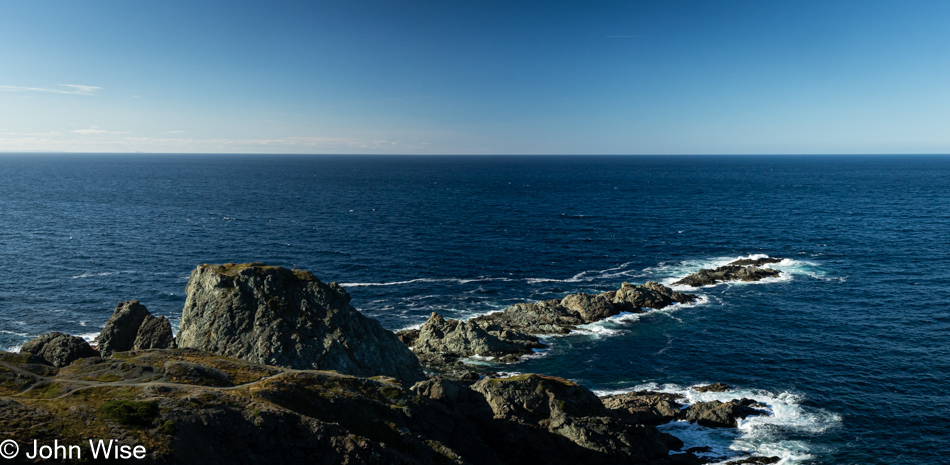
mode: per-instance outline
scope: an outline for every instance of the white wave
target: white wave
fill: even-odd
[[[666,285],[678,291],[698,289],[690,286],[672,284],[702,269],[714,269],[728,264],[736,260],[745,259],[754,260],[770,257],[766,254],[751,254],[747,256],[719,257],[704,259],[687,260],[673,263],[662,263],[655,267],[646,268],[644,272]],[[723,285],[735,286],[767,284],[792,280],[796,276],[806,276],[817,279],[828,280],[843,280],[843,278],[827,278],[824,270],[820,269],[820,265],[814,262],[787,258],[783,258],[779,263],[764,264],[760,267],[781,271],[780,275],[776,277],[770,277],[757,281],[748,282],[734,281],[704,286],[701,288],[708,288]]]
[[[595,270],[583,271],[576,274],[569,278],[562,279],[550,278],[526,278],[525,281],[530,284],[545,283],[572,283],[591,282],[599,280],[623,278],[644,277],[643,273],[637,270],[628,268],[634,262],[627,262],[617,266],[601,270]]]
[[[86,341],[91,343],[95,341],[98,336],[99,336],[100,332],[94,332],[92,333],[88,333],[80,334],[77,336],[82,338]]]
[[[646,390],[679,394],[681,403],[688,404],[717,400],[722,402],[743,398],[749,398],[766,405],[770,415],[749,417],[738,421],[738,428],[707,428],[681,421],[661,425],[659,429],[678,437],[685,443],[684,450],[693,447],[710,447],[710,452],[697,454],[713,458],[726,456],[730,460],[750,455],[767,456],[776,456],[782,459],[779,463],[791,465],[814,459],[814,446],[804,441],[788,439],[789,433],[796,435],[809,434],[820,434],[841,424],[841,416],[835,413],[804,406],[800,395],[789,392],[776,393],[754,389],[737,389],[726,392],[699,392],[689,388],[673,384],[646,383],[623,390],[605,390],[593,391],[599,396]]]
[[[460,361],[466,364],[480,366],[491,366],[496,363],[493,357],[482,356],[478,354],[467,357],[461,358]]]
[[[16,344],[16,345],[5,347],[1,349],[0,350],[1,350],[13,353],[19,353],[20,349],[22,348],[23,344]]]
[[[643,309],[647,311],[641,313],[625,312],[594,322],[578,326],[575,330],[564,336],[554,335],[554,337],[575,336],[587,336],[596,339],[604,337],[610,337],[622,335],[628,333],[627,328],[633,323],[639,320],[645,315],[653,313],[662,313],[680,322],[683,322],[672,314],[679,310],[709,303],[709,298],[703,295],[697,295],[697,301],[685,304],[675,303],[661,309]]]
[[[508,277],[496,277],[484,276],[473,278],[419,278],[388,282],[357,282],[339,283],[344,287],[395,286],[419,283],[450,283],[465,284],[479,282],[489,282],[493,281],[510,282],[522,280],[528,284],[551,283],[575,283],[592,282],[598,280],[622,278],[641,277],[645,276],[642,272],[629,268],[633,262],[628,262],[607,269],[582,271],[568,278],[551,278],[537,277],[516,279]]]
[[[466,279],[460,278],[419,278],[401,281],[389,282],[362,282],[340,283],[340,286],[347,287],[389,286],[394,286],[418,283],[441,283],[448,282],[460,284],[466,284],[474,282],[503,281],[511,281],[511,278],[499,277],[479,277]]]
[[[114,275],[119,274],[124,274],[137,273],[133,270],[122,270],[124,271],[100,272],[97,273],[93,272],[87,272],[77,275],[70,277],[73,279],[80,279],[94,277],[101,277]]]
[[[5,334],[12,335],[20,337],[31,337],[33,336],[29,333],[23,332],[18,332],[6,330],[0,330],[0,334]]]

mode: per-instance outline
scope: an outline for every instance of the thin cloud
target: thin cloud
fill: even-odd
[[[84,135],[91,135],[114,134],[127,134],[130,132],[124,131],[110,131],[99,129],[98,126],[92,126],[87,129],[73,130],[69,132]]]
[[[186,131],[178,130],[174,130],[176,131],[170,131],[162,133],[163,134],[179,134],[186,133]]]
[[[95,95],[95,92],[103,89],[101,87],[84,85],[66,84],[61,84],[56,88],[46,88],[34,87],[18,86],[0,85],[0,91],[9,92],[41,92],[76,95]]]

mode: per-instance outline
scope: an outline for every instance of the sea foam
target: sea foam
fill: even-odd
[[[759,456],[776,456],[781,458],[780,464],[789,465],[803,463],[814,458],[814,446],[803,441],[787,438],[796,434],[818,435],[841,424],[841,416],[821,409],[803,406],[803,396],[790,392],[773,393],[765,390],[741,388],[726,392],[700,392],[688,387],[672,384],[647,383],[620,390],[594,390],[595,394],[602,396],[643,390],[679,394],[681,403],[688,405],[697,402],[707,402],[715,400],[725,402],[736,399],[747,398],[766,405],[769,415],[747,417],[739,420],[737,428],[708,428],[682,421],[671,422],[657,427],[662,431],[672,434],[684,442],[684,450],[695,447],[708,447],[709,451],[696,454],[716,460],[733,460],[754,455]]]

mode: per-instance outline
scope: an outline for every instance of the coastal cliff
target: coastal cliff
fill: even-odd
[[[154,318],[137,300],[118,304],[95,349],[81,339],[55,332],[28,342],[20,354],[0,353],[0,439],[35,440],[37,444],[79,444],[91,437],[114,439],[117,446],[142,447],[145,457],[128,463],[256,464],[260,463],[395,464],[637,464],[662,465],[706,463],[706,459],[684,450],[682,441],[655,428],[670,421],[690,421],[706,427],[735,427],[743,417],[769,414],[767,407],[746,399],[685,404],[672,393],[640,392],[599,398],[588,389],[567,379],[533,374],[505,377],[471,373],[459,379],[424,375],[417,359],[407,346],[423,343],[431,355],[456,347],[512,355],[538,341],[532,333],[558,333],[623,312],[689,302],[696,298],[655,283],[636,286],[626,283],[618,290],[599,295],[573,294],[556,300],[516,305],[502,312],[459,323],[434,314],[418,334],[402,334],[402,340],[350,306],[348,294],[339,285],[322,283],[309,272],[256,264],[199,265],[189,280],[180,333],[173,340],[164,318]],[[778,458],[756,457],[741,463],[774,463]],[[729,390],[720,384],[693,389]],[[90,462],[88,454],[68,461]],[[22,454],[13,463],[27,463]]]

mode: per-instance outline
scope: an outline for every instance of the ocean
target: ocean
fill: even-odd
[[[519,363],[494,365],[495,372],[548,374],[572,379],[602,394],[648,388],[683,393],[698,399],[724,398],[722,394],[686,391],[697,383],[725,382],[738,388],[730,397],[750,397],[768,403],[773,416],[748,418],[738,429],[713,430],[677,423],[662,427],[692,446],[709,446],[715,453],[736,454],[739,450],[783,457],[782,464],[901,464],[946,463],[950,445],[950,306],[945,293],[950,271],[950,156],[332,156],[0,154],[0,255],[5,269],[0,287],[0,347],[12,351],[34,336],[53,330],[94,338],[118,302],[136,299],[178,327],[188,275],[198,264],[257,261],[309,270],[322,280],[342,283],[356,307],[392,330],[420,325],[434,311],[456,319],[500,310],[513,303],[617,289],[622,282],[673,281],[691,272],[750,256],[782,257],[780,278],[695,288],[701,302],[592,324],[568,336],[544,338],[550,346]]]

